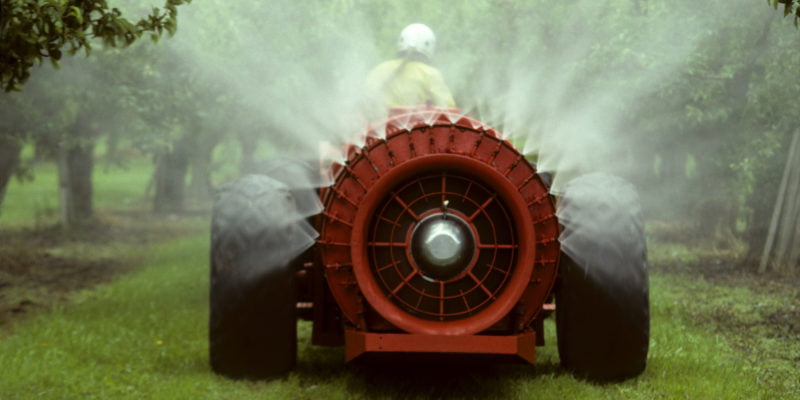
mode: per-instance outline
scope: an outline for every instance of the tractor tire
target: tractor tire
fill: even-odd
[[[301,217],[293,215],[294,202],[288,188],[277,180],[261,175],[249,175],[221,187],[216,194],[212,217],[211,244],[209,340],[210,365],[215,372],[231,378],[261,379],[273,377],[288,372],[295,366],[297,349],[296,284],[296,272],[290,261],[309,246],[308,234],[301,226],[307,222]]]
[[[644,232],[638,195],[632,185],[617,177],[601,173],[594,173],[582,176],[567,184],[562,193],[557,213],[563,229],[560,239],[562,246],[562,257],[555,291],[558,350],[562,366],[572,371],[577,376],[594,381],[619,381],[639,375],[646,367],[649,342],[649,299],[648,268]]]
[[[322,209],[317,188],[327,186],[326,177],[322,177],[320,173],[319,162],[313,163],[299,158],[286,156],[276,156],[267,160],[254,164],[253,173],[266,175],[286,184],[294,198],[297,212],[304,216],[312,216],[318,214]]]

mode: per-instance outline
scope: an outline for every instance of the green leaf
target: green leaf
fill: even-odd
[[[82,25],[84,20],[83,15],[81,9],[75,6],[71,6],[72,13],[71,14],[76,20],[78,24]]]

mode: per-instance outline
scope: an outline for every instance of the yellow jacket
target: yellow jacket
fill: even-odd
[[[383,113],[390,107],[414,106],[427,104],[442,107],[455,107],[455,101],[440,72],[435,68],[423,62],[400,58],[381,63],[372,70],[366,79],[366,88],[369,94],[370,105],[374,113]]]

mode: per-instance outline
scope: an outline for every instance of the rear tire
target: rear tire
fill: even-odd
[[[215,372],[233,378],[261,379],[273,377],[290,371],[296,364],[297,332],[295,271],[291,266],[286,249],[292,246],[291,223],[286,219],[293,202],[287,186],[273,179],[262,175],[249,175],[220,188],[216,197],[212,217],[210,291],[209,346],[210,363]]]
[[[566,186],[558,208],[559,218],[564,227],[561,239],[563,252],[556,289],[556,314],[558,349],[562,365],[584,379],[600,381],[618,381],[639,375],[646,367],[649,339],[649,297],[646,246],[638,198],[632,185],[617,177],[596,173],[577,178]]]

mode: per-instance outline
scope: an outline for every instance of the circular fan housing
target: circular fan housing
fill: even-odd
[[[525,330],[538,313],[552,288],[558,261],[558,224],[552,199],[534,167],[509,142],[502,140],[496,132],[469,118],[449,112],[428,111],[394,116],[378,130],[369,132],[366,146],[351,153],[347,164],[338,168],[335,184],[323,192],[324,211],[319,221],[321,255],[330,289],[347,321],[361,329],[370,330],[364,313],[368,306],[392,325],[411,333],[447,335],[475,334],[486,330],[504,318],[511,318],[517,331]]]

